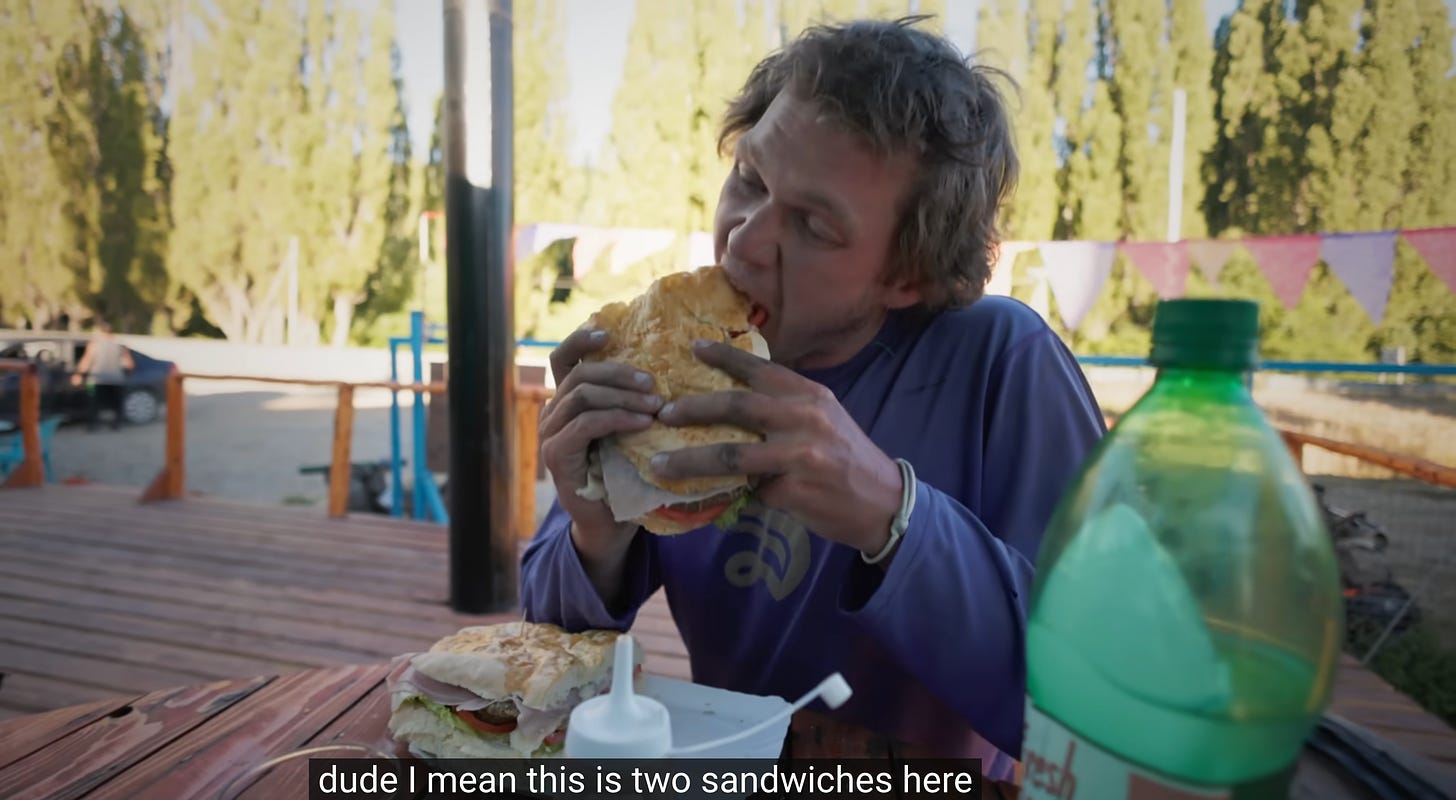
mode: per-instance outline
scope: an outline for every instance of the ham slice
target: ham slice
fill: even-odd
[[[387,678],[387,683],[394,706],[411,696],[422,696],[438,704],[467,711],[479,710],[491,704],[495,700],[483,698],[469,690],[433,679],[416,669],[411,662],[411,654],[396,659],[396,665]]]
[[[704,500],[724,492],[721,488],[690,494],[675,494],[654,486],[643,480],[633,463],[616,447],[603,440],[599,445],[602,475],[602,481],[616,520],[620,522],[635,519],[666,505],[682,504]]]

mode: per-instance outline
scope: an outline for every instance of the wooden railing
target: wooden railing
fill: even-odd
[[[1393,453],[1369,446],[1339,441],[1288,430],[1280,429],[1280,433],[1296,462],[1303,469],[1305,447],[1310,446],[1352,457],[1434,485],[1456,489],[1456,468],[1420,458]]]
[[[537,480],[539,448],[539,421],[542,407],[553,394],[553,390],[543,386],[517,387],[515,417],[517,450],[514,474],[515,516],[515,528],[518,538],[525,540],[533,537],[535,530],[535,489]]]
[[[347,382],[322,380],[270,378],[173,372],[168,378],[166,393],[166,438],[164,466],[141,496],[144,502],[182,498],[185,494],[185,403],[184,380],[219,380],[338,387],[329,473],[328,516],[336,518],[346,516],[351,476],[351,450],[354,416],[355,389],[370,388],[438,394],[447,391],[444,383]],[[529,539],[535,533],[535,493],[539,446],[538,423],[542,407],[553,394],[551,389],[541,386],[526,386],[515,389],[516,458],[513,473],[514,525],[518,538]]]
[[[184,380],[217,380],[336,387],[337,393],[329,477],[328,516],[339,517],[346,515],[351,477],[350,463],[355,389],[374,388],[435,394],[446,392],[445,383],[347,382],[326,380],[183,373],[174,371],[167,380],[165,465],[143,494],[143,501],[182,498],[185,492],[185,405]],[[513,473],[514,526],[518,537],[529,540],[535,529],[535,494],[539,449],[538,424],[542,408],[554,392],[545,386],[518,386],[515,393],[515,466]],[[1355,458],[1437,486],[1456,488],[1456,468],[1416,457],[1402,455],[1372,447],[1281,429],[1280,433],[1298,464],[1303,468],[1305,448],[1315,447]],[[36,366],[31,362],[15,359],[0,359],[0,373],[20,372],[20,422],[25,452],[25,461],[3,484],[7,487],[42,486],[44,477],[39,431],[40,393]],[[1117,418],[1107,418],[1109,428]]]
[[[166,438],[164,466],[142,495],[142,502],[182,498],[185,494],[185,380],[243,381],[261,383],[336,387],[337,395],[329,476],[328,516],[341,517],[346,514],[351,477],[351,457],[354,411],[354,391],[359,388],[374,388],[435,394],[447,391],[445,383],[349,382],[312,379],[298,379],[174,372],[168,378],[166,387]]]
[[[40,433],[40,390],[37,364],[21,359],[0,359],[0,374],[16,372],[20,374],[18,413],[18,421],[24,455],[23,461],[4,481],[3,486],[7,488],[24,488],[41,486],[44,482],[44,471]]]

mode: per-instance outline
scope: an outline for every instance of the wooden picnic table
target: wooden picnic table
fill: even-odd
[[[307,758],[291,759],[250,782],[233,780],[261,762],[299,749],[336,745],[358,745],[394,757],[407,757],[388,736],[389,699],[385,684],[389,663],[311,669],[284,675],[221,681],[84,704],[0,722],[0,796],[20,798],[216,798],[226,788],[230,797],[278,800],[308,797]],[[796,714],[789,732],[795,757],[814,758],[880,750],[867,732],[807,711]],[[988,800],[1016,797],[1015,786],[997,784],[982,796]],[[324,758],[365,758],[363,749],[356,753],[336,752],[319,755]]]
[[[247,780],[234,780],[261,762],[304,748],[356,746],[359,752],[320,753],[320,758],[361,758],[367,749],[396,758],[409,758],[388,736],[389,699],[385,683],[389,662],[313,669],[280,675],[220,681],[98,701],[0,722],[0,796],[19,798],[254,798],[271,800],[308,797],[308,759],[297,758]],[[805,709],[794,716],[785,749],[794,759],[871,757],[894,761],[893,746],[866,730]],[[1308,747],[1297,770],[1293,798],[1376,798]],[[1019,792],[1014,784],[989,782],[982,787],[984,800],[1015,800]]]

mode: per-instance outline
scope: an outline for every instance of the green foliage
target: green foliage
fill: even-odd
[[[395,273],[408,270],[413,221],[409,205],[408,153],[393,40],[393,4],[381,1],[367,25],[357,9],[313,0],[304,5],[248,0],[210,0],[194,6],[206,29],[192,45],[193,81],[179,89],[171,134],[177,212],[169,260],[171,270],[231,340],[282,342],[289,265],[296,242],[300,326],[289,337],[305,343],[319,336],[322,324],[330,322],[335,345],[348,341],[356,306],[370,297],[371,280],[377,301],[402,279]]]
[[[258,341],[282,340],[289,240],[297,240],[303,337],[374,343],[404,330],[410,307],[444,320],[444,277],[438,244],[431,264],[417,264],[416,226],[420,209],[444,208],[439,122],[421,169],[411,167],[391,3],[263,0],[0,0],[0,269],[0,323],[54,326],[104,313],[122,330],[174,331]],[[1006,69],[1020,91],[1010,93],[1022,170],[1018,190],[1002,213],[1006,238],[1160,239],[1165,227],[1173,88],[1187,91],[1183,238],[1456,225],[1456,96],[1448,7],[1440,0],[1244,0],[1210,42],[1202,2],[986,0],[980,4],[976,59]],[[723,110],[758,59],[812,22],[905,14],[911,5],[897,0],[639,0],[608,144],[593,165],[571,164],[562,0],[516,0],[515,10],[515,220],[708,231],[727,164],[715,147]],[[1215,287],[1193,272],[1188,293],[1256,298],[1265,307],[1266,357],[1367,360],[1394,346],[1418,362],[1456,360],[1456,307],[1451,290],[1402,242],[1385,322],[1375,327],[1327,267],[1318,265],[1297,308],[1284,310],[1247,254],[1236,255]],[[602,303],[639,293],[657,274],[681,268],[687,246],[682,236],[674,247],[613,276],[602,261],[571,286],[570,239],[516,266],[517,333],[551,339],[573,328]],[[1045,298],[1053,323],[1080,353],[1144,354],[1155,295],[1147,281],[1121,259],[1079,331],[1061,330],[1054,297]],[[1013,292],[1026,300],[1046,291],[1032,252],[1019,263]],[[918,10],[943,15],[944,0],[925,0]],[[179,10],[197,24],[172,25]]]
[[[1370,663],[1371,669],[1394,688],[1449,724],[1456,727],[1456,649],[1441,639],[1433,622],[1423,622],[1385,642]],[[1348,649],[1351,654],[1363,658],[1378,635],[1378,631],[1369,631],[1358,637]]]
[[[630,33],[622,84],[614,100],[604,179],[591,199],[595,208],[586,218],[620,227],[663,228],[685,233],[709,229],[728,162],[717,154],[717,136],[728,101],[737,93],[753,64],[768,52],[770,32],[762,0],[701,0],[687,7],[673,0],[639,0]]]
[[[570,220],[577,218],[584,195],[580,184],[583,175],[569,166],[567,153],[571,134],[570,117],[565,102],[567,88],[564,10],[559,0],[523,0],[515,3],[513,86],[514,94],[514,159],[515,173],[514,214],[516,219],[533,222]]]
[[[166,177],[163,150],[164,122],[154,109],[162,79],[154,57],[162,30],[157,2],[134,2],[131,9],[114,9],[96,2],[40,3],[11,0],[0,6],[0,52],[7,54],[0,66],[0,119],[0,151],[7,154],[0,168],[0,251],[7,253],[6,273],[15,277],[0,287],[0,317],[44,327],[56,324],[63,315],[76,322],[95,313],[105,316],[120,330],[146,331],[169,298],[168,278],[158,254],[166,239]]]

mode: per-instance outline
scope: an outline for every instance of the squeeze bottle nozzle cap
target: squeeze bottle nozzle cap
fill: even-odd
[[[578,758],[658,758],[666,756],[671,747],[671,729],[668,711],[663,704],[649,697],[636,695],[633,688],[634,646],[629,634],[621,634],[615,644],[612,684],[609,693],[583,701],[570,715],[565,742],[566,756]]]

